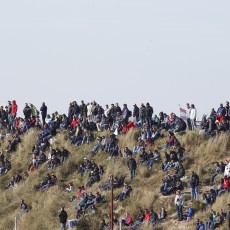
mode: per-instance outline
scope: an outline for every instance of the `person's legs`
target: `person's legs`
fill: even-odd
[[[181,204],[179,207],[179,211],[180,221],[184,220],[183,219],[183,209]]]
[[[61,230],[66,230],[66,223],[61,223]]]
[[[191,199],[192,201],[195,200],[195,188],[190,188],[191,194]]]
[[[199,196],[199,187],[197,185],[195,188],[195,200],[198,200]]]
[[[122,192],[119,196],[119,200],[122,201],[125,199],[125,193]]]
[[[133,179],[135,176],[135,169],[131,169],[130,171],[131,175],[131,179]]]
[[[181,221],[183,220],[183,212],[182,205],[176,205],[176,207],[178,214],[178,220]]]
[[[176,208],[178,216],[178,220],[180,220],[180,214],[179,205],[176,205]]]

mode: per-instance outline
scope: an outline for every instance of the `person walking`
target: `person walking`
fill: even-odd
[[[131,176],[131,180],[135,177],[136,167],[137,167],[136,160],[132,157],[131,153],[130,155],[128,155],[129,160],[127,161],[127,165],[130,171]]]
[[[183,219],[183,210],[184,200],[184,196],[181,192],[180,190],[177,190],[175,198],[174,203],[175,204],[178,215],[178,221],[182,221]]]
[[[61,230],[66,230],[67,228],[66,229],[66,224],[68,216],[66,210],[65,212],[64,207],[62,207],[61,210],[60,214],[59,212],[59,217],[61,225]]]

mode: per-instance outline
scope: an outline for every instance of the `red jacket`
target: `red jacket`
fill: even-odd
[[[147,211],[145,215],[145,217],[143,221],[144,222],[148,221],[150,219],[150,215],[151,215],[149,211]]]
[[[224,183],[223,188],[226,189],[230,188],[230,184],[228,179],[226,178],[228,177],[224,178]]]
[[[175,137],[174,135],[173,135],[169,137],[171,138],[166,141],[168,143],[172,143],[174,141]]]
[[[17,105],[15,100],[13,100],[12,103],[11,110],[11,114],[16,115],[17,113],[18,106]]]
[[[76,118],[74,118],[71,123],[70,126],[73,127],[77,126],[78,122],[78,119]]]

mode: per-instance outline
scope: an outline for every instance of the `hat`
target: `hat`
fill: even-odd
[[[87,160],[87,158],[84,158],[84,160]]]

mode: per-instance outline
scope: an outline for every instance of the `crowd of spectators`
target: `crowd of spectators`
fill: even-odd
[[[183,162],[186,157],[185,150],[174,133],[182,133],[187,130],[195,130],[197,126],[197,111],[194,104],[187,104],[186,119],[179,118],[175,113],[167,114],[161,111],[159,115],[155,114],[153,108],[149,103],[138,105],[134,104],[131,111],[125,103],[121,108],[118,103],[107,105],[104,108],[94,101],[86,104],[83,99],[79,105],[76,101],[70,103],[68,110],[68,114],[60,114],[56,112],[49,114],[46,104],[43,102],[39,111],[33,104],[25,103],[23,110],[23,117],[18,117],[18,108],[16,100],[8,101],[7,106],[0,106],[0,137],[3,141],[7,138],[7,144],[0,154],[0,174],[4,174],[11,170],[10,157],[5,157],[5,154],[12,155],[20,143],[22,138],[32,127],[40,132],[35,145],[32,150],[31,162],[29,164],[28,171],[32,172],[38,168],[43,164],[46,163],[47,170],[54,169],[62,164],[68,159],[70,152],[63,147],[59,148],[53,148],[52,144],[52,140],[56,135],[58,131],[67,131],[71,144],[77,147],[97,140],[97,142],[91,151],[92,156],[101,152],[108,153],[108,160],[119,156],[127,159],[127,166],[130,171],[130,176],[131,182],[135,177],[137,167],[146,167],[150,169],[156,164],[162,163],[162,171],[166,173],[163,179],[163,183],[160,190],[163,195],[168,195],[176,193],[175,202],[179,221],[184,220],[183,215],[183,209],[184,201],[182,192],[184,187],[185,170],[183,166]],[[204,133],[210,138],[230,130],[230,112],[229,101],[225,105],[221,104],[217,110],[212,109],[209,116],[203,116],[200,126]],[[210,175],[212,186],[219,177],[222,177],[219,185],[211,188],[209,192],[203,194],[203,202],[207,205],[211,205],[216,201],[217,197],[229,191],[230,165],[229,158],[225,162],[215,163],[215,171],[213,175]],[[79,166],[78,171],[82,177],[87,173],[88,175],[88,182],[84,187],[89,188],[95,183],[100,181],[100,177],[104,172],[103,167],[85,158]],[[132,150],[127,147],[123,150],[119,147],[119,139],[118,134],[125,134],[129,129],[136,128],[140,128],[140,134],[137,139],[137,145]],[[87,193],[81,189],[81,200],[77,207],[78,218],[82,212],[90,208],[94,211],[99,198],[100,193],[92,194],[91,192]],[[133,188],[124,181],[122,174],[119,178],[114,177],[115,182],[112,186],[110,178],[100,187],[105,190],[110,190],[113,185],[119,187],[124,186],[121,192],[116,196],[115,200],[123,201],[129,195]],[[156,220],[165,218],[158,218],[154,211],[146,209],[144,213],[144,219],[137,218],[137,221],[133,221],[132,217],[127,213],[122,222],[124,225],[136,227],[141,223],[150,220],[152,224],[156,224]],[[189,184],[191,192],[191,201],[199,199],[199,177],[194,171],[189,178]],[[47,173],[46,177],[36,187],[38,190],[43,191],[56,184],[57,179],[56,175]],[[168,131],[168,138],[162,148],[165,152],[165,160],[160,154],[161,149],[152,151],[149,147],[152,147],[157,139],[163,138],[165,131]],[[11,179],[7,188],[12,189],[29,175],[25,173],[21,176],[18,171]],[[110,137],[100,136],[101,131],[110,131]],[[213,221],[213,223],[207,225],[215,228],[221,221]],[[73,185],[69,184],[68,191],[72,190]],[[203,222],[199,220],[199,226],[203,226]],[[95,131],[98,131],[99,136],[95,137]],[[158,216],[168,216],[162,214]]]

